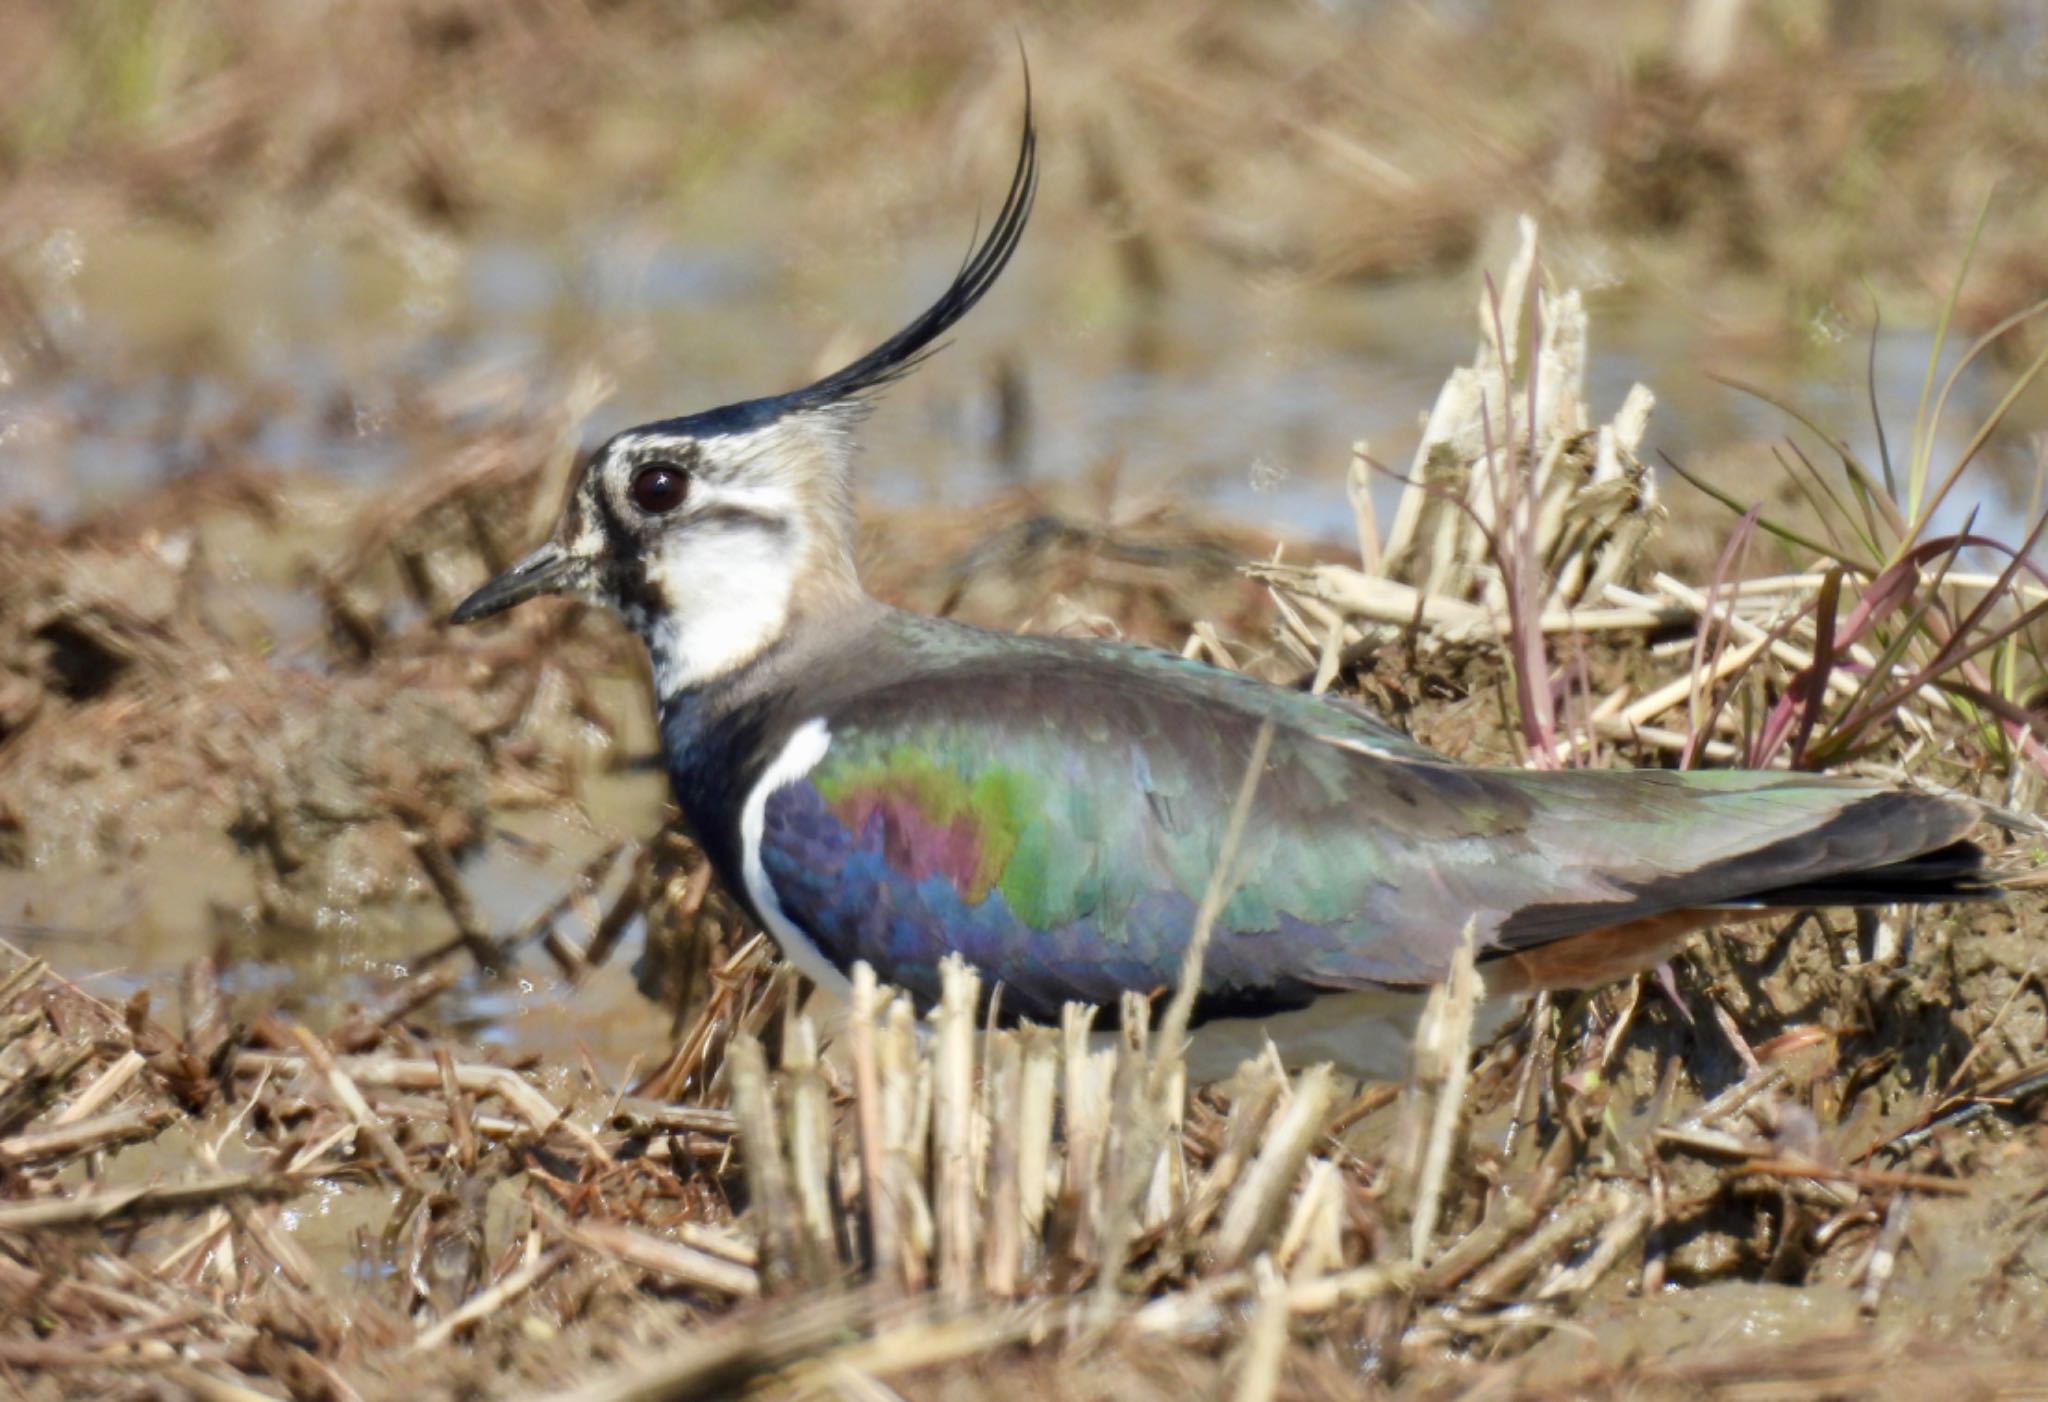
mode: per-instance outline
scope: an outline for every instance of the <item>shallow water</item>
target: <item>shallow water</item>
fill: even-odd
[[[423,239],[377,253],[334,240],[312,222],[197,243],[159,232],[51,235],[38,262],[54,333],[71,362],[56,376],[15,376],[0,395],[0,502],[68,521],[191,469],[207,426],[258,403],[238,451],[256,467],[319,475],[370,492],[429,466],[403,424],[407,396],[433,394],[481,431],[499,415],[557,397],[581,365],[612,377],[616,391],[582,429],[586,443],[627,424],[789,387],[883,334],[944,283],[959,230],[906,263],[849,257],[839,269],[797,268],[774,246],[679,240],[656,228],[589,227],[550,241]],[[1068,266],[1050,239],[1027,244],[1017,267],[934,365],[893,393],[868,426],[861,486],[875,502],[969,504],[1022,479],[1074,481],[1109,471],[1121,495],[1175,494],[1193,507],[1288,535],[1345,541],[1353,527],[1342,484],[1351,443],[1364,438],[1379,461],[1403,467],[1443,375],[1473,353],[1476,280],[1468,276],[1374,287],[1262,285],[1189,270],[1146,309]],[[1861,333],[1829,317],[1750,350],[1667,293],[1608,291],[1593,296],[1590,404],[1604,417],[1640,379],[1660,394],[1648,448],[1686,461],[1790,427],[1778,411],[1705,378],[1702,363],[1767,386],[1798,385],[1797,400],[1875,464]],[[0,873],[0,920],[9,936],[117,999],[211,950],[221,873],[187,874],[174,852],[110,873]],[[570,999],[554,977],[468,980],[441,1008],[482,1042],[509,1040],[560,1061],[581,1045],[613,1071],[657,1045],[668,1018],[632,991],[630,944]],[[227,972],[231,991],[287,1001],[318,1021],[388,988],[407,966],[403,943],[240,956]],[[495,842],[469,864],[469,881],[494,929],[517,929],[597,850],[589,832],[560,823],[534,848]],[[1932,339],[1895,330],[1878,341],[1875,376],[1900,455]],[[660,822],[662,778],[642,771],[589,785],[593,817],[612,831],[647,834]],[[1957,525],[1975,505],[2023,502],[2032,467],[2011,431],[1943,516]],[[1936,458],[1952,453],[2003,392],[2006,375],[1994,366],[1964,377]],[[281,660],[318,621],[306,594],[251,584],[252,596],[277,627]],[[1026,406],[1003,421],[997,382],[1007,376]],[[1389,519],[1398,483],[1380,482],[1381,520]],[[1745,499],[1773,484],[1724,482]]]
[[[13,383],[0,398],[0,441],[20,446],[0,482],[0,505],[22,503],[62,520],[183,471],[193,454],[179,427],[204,423],[260,387],[271,400],[247,447],[259,460],[374,487],[420,467],[396,422],[405,391],[475,397],[479,428],[507,405],[557,393],[578,366],[600,369],[616,388],[583,428],[586,443],[622,426],[789,388],[883,335],[942,286],[955,257],[949,242],[883,266],[848,257],[840,269],[796,268],[771,245],[690,244],[661,229],[588,228],[551,240],[431,240],[378,255],[335,244],[304,224],[237,241],[188,242],[163,233],[51,234],[38,261],[59,336],[81,373]],[[935,364],[893,393],[865,430],[864,491],[877,502],[971,503],[1020,477],[1069,481],[1110,464],[1125,492],[1166,492],[1281,532],[1342,540],[1352,528],[1341,485],[1351,443],[1366,439],[1378,461],[1402,468],[1443,375],[1472,354],[1477,300],[1471,275],[1363,287],[1262,284],[1192,267],[1144,305],[1065,266],[1059,248],[1027,243],[1015,267]],[[1874,467],[1866,319],[1830,308],[1798,327],[1731,328],[1669,289],[1594,291],[1589,403],[1604,416],[1639,379],[1660,396],[1646,448],[1682,460],[1793,429],[1778,410],[1707,378],[1706,369],[1784,391]],[[1875,382],[1895,457],[1901,458],[1933,338],[1923,330],[1886,330],[1877,341]],[[1937,462],[1953,455],[2003,392],[2012,372],[1991,364],[1965,373],[1938,441]],[[1953,517],[2032,478],[2026,402]],[[999,408],[998,375],[1022,387],[1022,411]],[[38,432],[54,420],[76,424],[76,435]],[[1380,504],[1389,509],[1399,484],[1383,479]]]

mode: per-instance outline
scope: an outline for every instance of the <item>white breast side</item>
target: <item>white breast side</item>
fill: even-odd
[[[761,860],[761,849],[767,801],[773,794],[805,777],[826,756],[832,738],[823,718],[814,718],[798,727],[748,795],[741,810],[742,878],[749,898],[786,959],[821,988],[843,998],[849,982],[809,937],[787,917]]]

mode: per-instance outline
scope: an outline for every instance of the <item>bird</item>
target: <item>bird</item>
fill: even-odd
[[[1038,140],[1027,89],[1020,151],[1001,208],[936,301],[872,350],[802,388],[624,429],[588,456],[549,538],[455,607],[450,621],[470,624],[547,593],[608,605],[646,644],[666,766],[680,810],[725,888],[816,985],[844,993],[856,962],[929,1007],[949,956],[972,967],[1003,1018],[1057,1022],[1067,1003],[1093,1004],[1110,1029],[1128,992],[1162,1009],[1176,984],[1235,815],[1237,839],[1227,896],[1208,929],[1194,988],[1188,1075],[1215,1080],[1270,1043],[1292,1065],[1322,1060],[1363,1079],[1399,1079],[1421,1008],[1469,941],[1481,990],[1481,1029],[1502,1024],[1526,993],[1592,987],[1654,967],[1699,928],[1774,912],[1972,899],[1992,893],[1971,801],[1854,778],[1779,771],[1489,768],[1457,763],[1350,700],[1291,689],[1134,643],[996,631],[887,606],[863,590],[854,555],[854,431],[880,392],[922,366],[997,280],[1021,241],[1039,184]]]

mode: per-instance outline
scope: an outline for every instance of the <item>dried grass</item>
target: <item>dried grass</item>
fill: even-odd
[[[1855,1317],[1887,1320],[1945,1202],[1979,1230],[2008,1177],[1953,1158],[1956,1135],[2025,1119],[2041,1101],[2039,980],[1984,964],[1949,989],[1997,988],[1995,1010],[1925,1068],[1901,1066],[1889,1031],[1942,1013],[1871,1005],[1879,980],[1927,978],[1928,945],[1817,975],[1705,945],[1674,990],[1640,984],[1560,1006],[1540,999],[1525,1024],[1474,1055],[1469,962],[1431,1000],[1406,1091],[1348,1094],[1323,1067],[1293,1075],[1260,1058],[1223,1088],[1190,1088],[1180,1054],[1188,983],[1156,1029],[1133,1007],[1105,1046],[1077,1007],[1058,1029],[985,1026],[973,975],[954,964],[929,1024],[862,968],[842,1023],[823,1022],[710,897],[708,868],[686,845],[606,846],[548,909],[509,939],[486,926],[467,897],[446,815],[414,794],[386,793],[382,803],[453,934],[441,953],[569,987],[603,965],[638,914],[695,960],[655,974],[683,1009],[670,1054],[628,1086],[493,1065],[431,1029],[459,966],[432,966],[324,1033],[273,1012],[237,1023],[210,961],[187,970],[183,1031],[108,1005],[25,958],[0,971],[0,1273],[18,1327],[0,1335],[0,1365],[40,1391],[136,1382],[226,1396],[436,1390],[577,1387],[581,1396],[632,1397],[763,1387],[792,1394],[993,1384],[1008,1358],[1072,1380],[1137,1368],[1258,1399],[1357,1384],[1557,1390],[1857,1384],[1869,1365],[1846,1351],[1791,1357],[1704,1340],[1589,1361],[1553,1344],[1602,1310],[1658,1319],[1661,1300],[1748,1278],[1843,1282]],[[1538,287],[1532,247],[1482,309],[1480,355],[1445,388],[1387,549],[1372,567],[1259,565],[1306,679],[1343,687],[1391,653],[1410,671],[1557,701],[1535,762],[1591,759],[1724,734],[1701,698],[1810,665],[1812,640],[1783,620],[1829,586],[1826,572],[1692,587],[1641,565],[1659,508],[1635,452],[1650,398],[1598,428],[1579,397],[1585,327],[1577,298]],[[488,754],[531,765],[524,720],[570,624],[556,614],[475,645],[499,697],[476,721]],[[1549,648],[1599,639],[1670,679],[1577,698]],[[419,680],[417,638],[336,622],[365,676]],[[1967,742],[1947,709],[1916,702],[1893,717],[1904,752]],[[2026,1238],[1972,1286],[2025,1311]],[[309,1244],[306,1221],[346,1219],[351,1246]],[[386,586],[443,598],[429,571],[397,569]],[[467,519],[457,490],[420,509]],[[61,726],[80,702],[58,698],[38,726]],[[388,514],[363,539],[406,538]],[[1206,911],[1227,896],[1228,852]]]
[[[172,827],[220,837],[221,866],[253,867],[240,929],[335,930],[326,852],[389,878],[337,912],[434,911],[443,944],[372,1004],[326,1023],[227,992],[215,960],[194,960],[174,1029],[147,999],[114,1006],[11,949],[0,957],[0,1376],[32,1396],[1990,1393],[2032,1386],[2044,1310],[2048,998],[2038,971],[2038,911],[1885,922],[1865,933],[1804,922],[1766,947],[1702,941],[1667,979],[1537,1004],[1511,1031],[1469,1047],[1471,982],[1445,984],[1423,1021],[1414,1084],[1344,1086],[1252,1062],[1225,1088],[1188,1085],[1177,1024],[1130,1016],[1109,1046],[1076,1008],[1058,1029],[987,1027],[977,988],[949,969],[930,1025],[858,970],[842,1026],[805,1006],[712,888],[708,864],[680,838],[600,844],[548,909],[508,932],[480,913],[462,863],[495,812],[572,806],[597,735],[632,729],[592,680],[631,670],[630,649],[568,608],[454,640],[417,620],[438,614],[548,506],[572,428],[602,387],[588,375],[531,411],[519,385],[404,387],[406,450],[453,460],[364,512],[248,466],[260,395],[187,435],[213,446],[176,488],[66,530],[0,521],[0,852],[17,865],[75,846],[109,861]],[[1705,585],[1649,569],[1657,481],[1639,459],[1653,400],[1640,387],[1608,415],[1584,402],[1584,299],[1545,282],[1531,238],[1478,310],[1479,349],[1437,399],[1385,542],[1373,517],[1368,449],[1353,464],[1356,564],[1291,552],[1256,566],[1246,533],[1168,513],[1110,530],[1051,515],[1023,497],[943,525],[955,566],[897,568],[897,594],[1042,626],[1098,616],[1228,665],[1276,608],[1283,658],[1315,688],[1387,694],[1537,764],[1747,757],[1799,677],[1846,715],[1876,676],[1908,693],[1872,725],[1858,764],[1930,782],[2002,787],[1994,741],[1887,644],[1828,632],[1900,581],[1970,618],[1992,596],[2000,620],[2043,602],[2037,582],[1936,560],[1840,576],[1829,565]],[[497,193],[448,181],[445,152],[478,113],[513,92],[540,142],[578,143],[590,85],[672,62],[628,16],[452,5],[363,9],[345,35],[252,25],[248,59],[176,122],[76,138],[111,142],[74,180],[33,152],[6,196],[10,227],[227,218],[288,189],[402,244]],[[1096,60],[1120,72],[1069,77],[1109,203],[1131,201],[1230,260],[1369,276],[1471,247],[1500,198],[1499,175],[1311,120],[1283,151],[1333,159],[1388,213],[1321,220],[1329,246],[1266,248],[1217,224],[1211,200],[1241,201],[1265,163],[1272,51],[1222,13],[1116,24]],[[648,972],[679,1011],[672,1047],[639,1074],[514,1065],[481,1050],[443,1005],[475,965],[571,999],[644,916]],[[1770,121],[1801,42],[1747,70],[1715,60],[1708,12],[1662,42],[1710,111],[1660,106],[1660,67],[1614,94],[1608,138],[1736,145],[1729,124]],[[226,606],[206,542],[223,519],[291,538],[260,578],[318,600],[302,673],[274,665],[278,640]],[[49,86],[118,57],[119,28],[21,28],[5,64],[41,64]],[[68,370],[36,288],[0,266],[8,360],[40,375]],[[333,141],[276,144],[180,217],[173,196],[270,116]],[[1211,141],[1185,190],[1134,189],[1132,140]],[[398,772],[364,761],[340,792],[297,761],[342,751],[364,715],[391,725],[347,753],[435,756]],[[1494,60],[1385,20],[1416,62],[1408,82]],[[977,15],[916,20],[935,68],[986,46]],[[376,80],[345,95],[290,83],[334,45]],[[803,51],[819,111],[860,68],[837,43]],[[721,112],[771,106],[741,64],[704,99]],[[1618,190],[1662,163],[1602,146],[1601,179]],[[1866,112],[1868,79],[1824,74],[1834,111]],[[97,818],[23,798],[88,789]],[[1585,50],[1518,16],[1563,68]],[[2001,692],[2022,701],[2039,680],[2016,652]],[[560,85],[528,93],[532,52],[559,62]],[[1122,244],[1133,288],[1147,267],[1144,229]],[[467,92],[423,54],[467,53]],[[2006,247],[1993,282],[2026,281],[2024,250]],[[1521,137],[1493,145],[1503,166],[1537,165]],[[719,60],[690,45],[679,70],[696,84]],[[1770,205],[1775,167],[1739,180]],[[858,43],[907,42],[883,16]]]

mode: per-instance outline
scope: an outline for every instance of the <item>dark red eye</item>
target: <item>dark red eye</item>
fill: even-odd
[[[649,514],[663,514],[678,508],[688,496],[688,475],[682,468],[668,462],[655,462],[642,467],[633,478],[629,495],[636,506]]]

